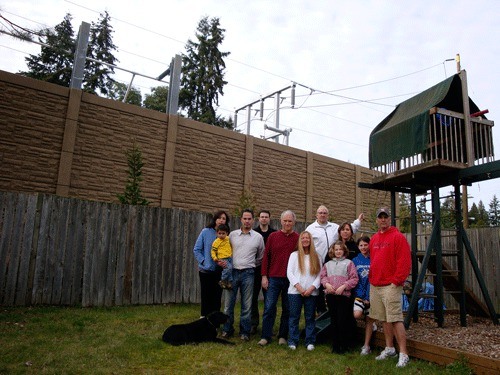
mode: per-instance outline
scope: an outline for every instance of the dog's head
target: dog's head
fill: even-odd
[[[208,314],[207,318],[210,322],[212,324],[217,327],[218,326],[222,324],[225,324],[229,318],[229,316],[219,311],[215,311],[209,314]]]

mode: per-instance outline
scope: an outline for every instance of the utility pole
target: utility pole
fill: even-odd
[[[86,22],[82,22],[80,26],[79,31],[77,38],[76,48],[70,84],[70,88],[75,89],[81,89],[82,84],[84,76],[84,72],[90,32],[90,24]]]

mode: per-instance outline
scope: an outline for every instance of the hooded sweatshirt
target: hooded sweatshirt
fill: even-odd
[[[402,286],[407,278],[411,270],[411,256],[410,247],[404,235],[400,233],[396,227],[391,226],[384,233],[378,232],[370,238],[370,258],[371,262],[369,276],[370,284],[376,286],[386,286],[392,283],[398,286]]]

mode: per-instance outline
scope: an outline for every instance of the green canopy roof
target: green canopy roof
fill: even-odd
[[[460,76],[456,74],[451,77],[413,97],[399,104],[392,113],[383,120],[370,134],[369,155],[369,166],[372,168],[419,154],[426,150],[429,137],[429,110],[434,107],[438,107],[457,112],[463,113],[462,89]],[[469,99],[470,113],[478,112],[479,108]]]

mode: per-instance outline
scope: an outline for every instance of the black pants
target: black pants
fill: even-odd
[[[318,290],[320,292],[316,298],[316,311],[318,314],[319,315],[326,311],[327,309],[326,303],[325,300],[324,288],[321,284]]]
[[[220,311],[221,305],[222,290],[218,283],[220,282],[222,272],[220,268],[220,270],[208,272],[203,272],[199,271],[200,284],[201,288],[201,316],[206,316],[210,313],[214,311]]]
[[[252,327],[258,327],[260,321],[260,317],[258,305],[258,299],[260,294],[262,277],[261,274],[261,266],[256,266],[254,274],[254,283],[252,300],[251,311],[251,323]],[[265,293],[265,290],[262,291]]]
[[[353,347],[355,341],[356,331],[356,322],[353,315],[352,299],[349,297],[338,295],[327,294],[326,299],[331,320],[332,347],[332,351],[339,353],[343,353]]]

